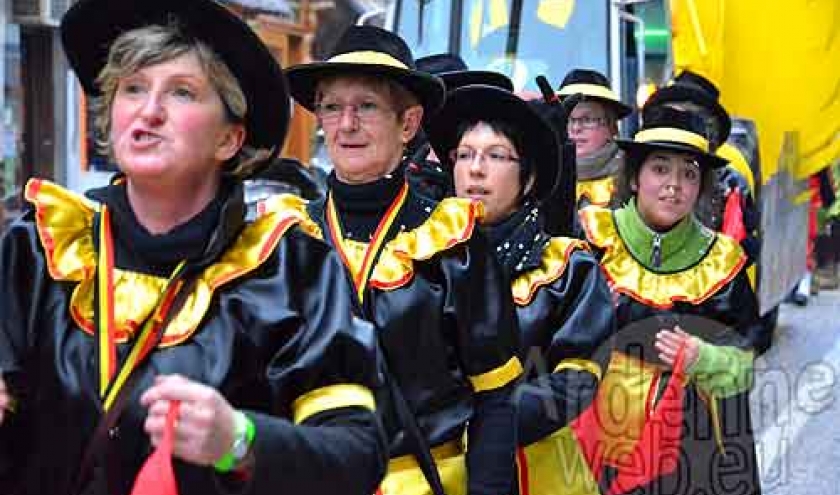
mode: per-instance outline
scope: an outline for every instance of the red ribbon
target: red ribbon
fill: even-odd
[[[170,405],[166,418],[166,422],[162,440],[155,450],[146,460],[135,480],[131,495],[178,495],[178,489],[172,464],[172,460],[174,429],[174,423],[178,416],[180,402],[174,400]]]

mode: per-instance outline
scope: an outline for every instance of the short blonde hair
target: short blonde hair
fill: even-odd
[[[165,25],[152,25],[130,30],[120,35],[111,45],[106,63],[96,79],[102,94],[91,101],[91,109],[94,115],[94,124],[99,136],[96,144],[100,151],[113,158],[110,137],[112,106],[120,80],[145,67],[168,61],[186,54],[194,54],[223,103],[227,120],[231,123],[244,125],[248,110],[247,100],[237,79],[224,62],[208,44],[185,34],[177,24],[172,23]],[[225,172],[239,176],[245,176],[270,153],[244,146],[225,165]]]

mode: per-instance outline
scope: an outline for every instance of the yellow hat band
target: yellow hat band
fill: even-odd
[[[640,131],[634,136],[634,141],[642,143],[655,142],[672,142],[686,144],[699,149],[705,153],[709,152],[709,143],[707,139],[700,135],[686,130],[674,128],[653,128]]]
[[[602,98],[620,103],[621,103],[618,97],[610,88],[595,84],[577,83],[579,84],[571,84],[560,88],[557,94],[560,96],[568,96],[579,93],[588,96]]]
[[[381,65],[410,70],[409,67],[395,58],[385,53],[372,51],[357,51],[339,54],[327,60],[328,63],[345,63],[371,65]]]

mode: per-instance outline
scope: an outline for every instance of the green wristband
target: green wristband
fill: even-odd
[[[236,411],[234,427],[235,429],[235,435],[233,444],[228,452],[223,455],[214,465],[215,470],[222,473],[226,473],[232,471],[237,464],[242,461],[253,443],[255,436],[255,426],[251,419],[245,414],[240,411]]]

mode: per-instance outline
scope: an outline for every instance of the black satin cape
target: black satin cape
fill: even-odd
[[[371,494],[385,470],[386,448],[379,424],[372,410],[372,392],[377,385],[375,339],[370,325],[352,316],[351,296],[340,261],[332,249],[296,228],[296,220],[278,213],[245,225],[242,186],[235,186],[224,200],[207,248],[188,264],[197,268],[196,292],[167,328],[165,339],[137,372],[143,375],[115,429],[109,434],[107,477],[127,495],[140,465],[152,449],[143,425],[147,413],[137,400],[158,374],[176,373],[217,388],[233,406],[243,410],[256,424],[255,452],[256,466],[250,479],[241,483],[210,468],[174,461],[180,494],[246,493]],[[0,494],[37,495],[70,493],[85,446],[103,411],[98,389],[97,341],[91,334],[90,286],[95,277],[98,204],[46,182],[31,181],[26,192],[33,208],[9,228],[0,245],[0,370],[20,406],[0,426]],[[117,317],[120,332],[131,333],[129,320],[142,321],[161,278],[146,267],[125,265],[131,258],[117,252]],[[106,495],[95,479],[84,493]],[[117,351],[124,356],[128,344],[123,342]]]
[[[420,428],[430,446],[462,440],[467,429],[467,450],[468,490],[470,494],[499,493],[500,482],[504,491],[513,480],[514,418],[508,394],[522,370],[518,356],[519,338],[515,312],[510,296],[508,279],[494,258],[484,236],[478,232],[477,223],[482,213],[480,204],[459,198],[449,198],[437,202],[409,187],[408,195],[378,260],[364,297],[363,313],[376,327],[393,376],[414,413]],[[412,454],[413,449],[384,388],[377,395],[377,403],[389,440],[391,458]],[[332,243],[326,221],[326,199],[297,205],[314,230]],[[500,413],[487,422],[482,412],[482,397],[501,394],[491,407]],[[481,441],[492,435],[498,441],[492,446]]]

